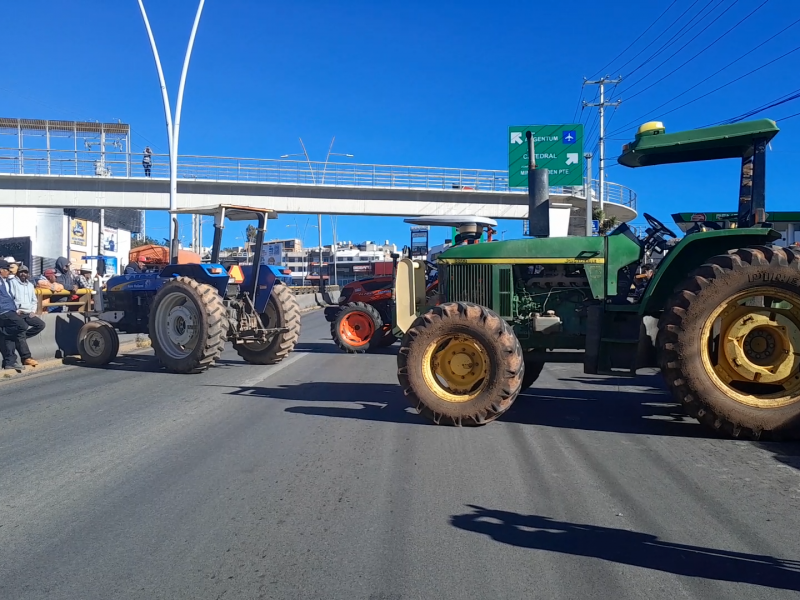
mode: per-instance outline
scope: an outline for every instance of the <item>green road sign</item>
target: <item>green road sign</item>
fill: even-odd
[[[564,124],[562,125],[534,125],[509,127],[509,188],[527,188],[528,155],[526,131],[531,131],[534,141],[535,161],[537,168],[547,168],[549,172],[549,182],[551,186],[582,186],[584,165],[583,148],[583,124]]]

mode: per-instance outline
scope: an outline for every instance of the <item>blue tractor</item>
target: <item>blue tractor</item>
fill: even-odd
[[[78,348],[83,361],[92,366],[102,366],[113,360],[119,351],[118,332],[149,334],[156,357],[167,370],[178,373],[196,373],[204,371],[218,359],[227,341],[231,341],[238,354],[248,363],[265,365],[279,363],[293,350],[300,333],[300,313],[297,301],[290,289],[276,277],[275,271],[259,264],[267,220],[276,217],[276,213],[268,209],[221,205],[181,212],[213,216],[215,229],[210,263],[180,265],[175,257],[160,271],[120,275],[111,278],[97,308],[97,320],[88,321],[79,332]],[[232,221],[257,221],[253,265],[234,265],[226,270],[219,258],[225,220]]]

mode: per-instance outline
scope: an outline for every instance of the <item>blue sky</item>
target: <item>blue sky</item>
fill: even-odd
[[[352,153],[356,162],[496,169],[507,168],[507,128],[511,124],[572,122],[584,77],[621,74],[625,80],[613,93],[624,101],[609,124],[608,156],[615,158],[622,144],[633,137],[637,125],[747,73],[799,46],[799,23],[716,75],[717,71],[800,17],[797,0],[770,0],[719,41],[673,73],[669,74],[761,5],[765,0],[705,0],[528,2],[518,3],[454,1],[359,2],[207,0],[195,45],[185,95],[179,153],[185,154],[273,158],[301,151],[297,136],[303,137],[312,159],[323,160],[332,136],[337,136],[334,151]],[[121,120],[132,125],[135,152],[149,143],[156,152],[167,152],[164,118],[155,67],[136,1],[71,0],[31,0],[4,5],[3,75],[0,81],[0,114],[11,117],[81,120]],[[669,224],[673,211],[735,210],[739,170],[736,160],[631,170],[616,165],[608,170],[608,179],[632,187],[639,196],[639,212],[648,211]],[[668,131],[697,127],[732,117],[800,88],[800,50],[663,118]],[[193,0],[145,1],[173,102],[197,2]],[[778,123],[782,130],[773,142],[768,162],[768,209],[794,209],[800,117]],[[401,219],[348,216],[338,218],[338,239],[390,239],[400,245],[409,243],[408,227]],[[285,215],[270,224],[270,237],[294,236],[296,218],[302,232],[308,216]],[[158,238],[167,235],[165,215],[148,213],[148,233]],[[776,119],[800,112],[800,100],[758,114]],[[500,223],[507,237],[521,237],[521,222]],[[669,10],[620,58],[611,62],[669,6]],[[316,241],[315,217],[310,217],[305,243]],[[591,133],[595,111],[578,111]],[[680,99],[653,113],[656,106],[687,90]],[[323,219],[323,240],[330,242],[330,220]],[[438,243],[447,232],[433,230],[431,243]],[[686,24],[692,28],[670,43],[669,39]],[[647,49],[647,45],[675,21],[674,25]],[[663,45],[661,54],[639,67]],[[584,90],[591,102],[596,87]]]

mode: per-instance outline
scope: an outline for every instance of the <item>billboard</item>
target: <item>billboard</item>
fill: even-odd
[[[83,219],[70,219],[70,244],[80,246],[86,247],[87,245],[88,230],[87,221]]]
[[[427,257],[428,251],[428,241],[429,227],[425,226],[411,227],[411,257],[417,259],[422,259]]]
[[[117,253],[118,235],[118,231],[119,230],[105,227],[103,229],[103,248],[105,252]]]
[[[261,264],[264,264],[274,266],[283,266],[283,243],[270,243],[265,245],[262,247],[261,260]]]
[[[106,270],[106,275],[115,275],[119,274],[118,261],[116,257],[111,257],[105,256]]]

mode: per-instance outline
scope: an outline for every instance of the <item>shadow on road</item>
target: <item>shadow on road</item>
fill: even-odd
[[[314,406],[295,406],[286,408],[285,412],[289,413],[384,422],[409,423],[424,425],[430,424],[409,407],[398,385],[374,383],[308,382],[274,387],[239,387],[230,392],[229,395],[268,398],[279,400],[310,402],[349,403],[346,407]]]
[[[349,355],[342,350],[338,348],[331,339],[324,343],[316,342],[298,342],[294,350],[296,352],[306,352],[317,353],[338,354],[345,356]],[[396,343],[392,346],[370,350],[367,354],[374,355],[396,355],[399,347]],[[349,354],[351,356],[359,356],[354,354]]]
[[[785,442],[758,442],[758,446],[774,455],[772,456],[779,462],[800,471],[800,443],[796,442],[789,443]]]
[[[519,397],[500,421],[549,427],[665,436],[710,437],[714,435],[682,412],[661,389],[644,389],[631,392],[621,392],[614,389],[602,390],[534,388]],[[304,382],[276,387],[239,387],[228,393],[237,396],[249,396],[289,401],[347,403],[351,406],[294,406],[284,409],[289,413],[386,422],[429,424],[428,420],[418,416],[405,398],[399,385],[379,383]]]
[[[664,541],[653,535],[620,529],[560,521],[537,515],[526,515],[468,505],[473,512],[451,517],[450,522],[456,528],[485,535],[498,542],[518,547],[588,557],[680,575],[705,579],[751,584],[771,588],[800,591],[800,561],[680,544]]]
[[[557,386],[560,381],[578,382],[589,385],[603,385],[601,389],[543,387],[537,383],[519,396],[502,420],[526,424],[572,429],[669,436],[692,437],[719,439],[718,435],[702,426],[694,419],[689,417],[662,386],[659,375],[644,375],[629,379],[565,378],[550,383]],[[618,385],[636,386],[632,389],[618,390]]]
[[[117,357],[109,364],[98,367],[93,367],[85,363],[78,357],[71,356],[63,358],[63,364],[91,369],[99,369],[113,371],[133,371],[145,373],[166,373],[166,372],[153,354],[140,354],[124,354]]]

